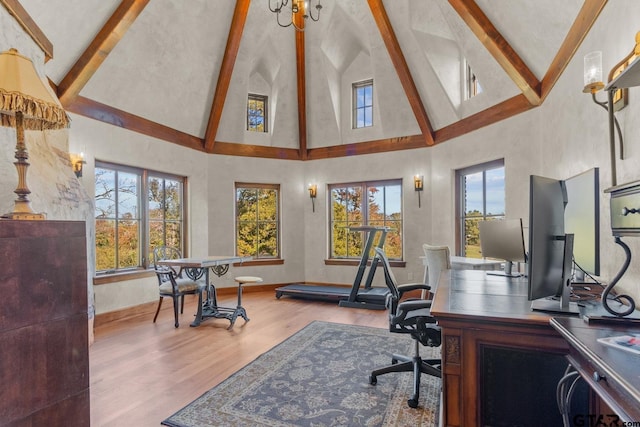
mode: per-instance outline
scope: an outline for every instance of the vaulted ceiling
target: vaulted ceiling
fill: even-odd
[[[432,146],[542,105],[607,1],[603,0],[325,0],[319,22],[307,22],[305,32],[279,27],[265,0],[9,0],[0,1],[45,51],[47,76],[67,111],[207,153],[305,160]],[[367,79],[374,79],[375,114],[372,129],[351,129],[351,83]],[[269,133],[262,135],[246,131],[246,94],[259,93],[269,96]],[[482,87],[481,94],[464,100],[464,63],[469,62]]]

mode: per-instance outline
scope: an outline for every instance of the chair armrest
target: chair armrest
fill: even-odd
[[[406,300],[399,303],[397,307],[397,312],[401,311],[408,312],[423,309],[429,309],[432,304],[432,300],[413,299],[411,300]],[[435,318],[434,321],[435,324]]]
[[[404,293],[415,290],[429,290],[432,288],[428,285],[423,283],[412,283],[408,284],[398,285],[398,289],[400,296],[401,297],[402,297]]]

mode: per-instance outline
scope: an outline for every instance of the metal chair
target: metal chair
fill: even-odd
[[[412,356],[392,354],[392,365],[374,370],[370,375],[369,381],[371,385],[377,384],[377,376],[393,372],[414,372],[413,394],[407,402],[410,407],[414,408],[418,406],[420,378],[422,373],[441,378],[441,359],[421,359],[419,352],[420,344],[433,347],[441,346],[441,334],[440,329],[436,324],[436,320],[430,314],[431,301],[420,299],[407,299],[400,301],[404,294],[409,291],[420,290],[429,290],[429,286],[425,284],[410,284],[398,285],[396,280],[391,270],[389,262],[382,248],[375,248],[377,257],[382,262],[386,284],[390,291],[387,301],[387,307],[389,311],[389,327],[391,332],[398,333],[410,334],[415,343],[415,350]]]
[[[164,297],[170,297],[173,301],[174,314],[175,322],[174,326],[178,329],[179,325],[178,305],[180,304],[180,312],[182,315],[184,308],[184,295],[198,295],[198,304],[202,306],[202,292],[207,287],[205,283],[197,280],[201,274],[197,277],[183,277],[183,273],[182,269],[176,270],[169,266],[158,265],[158,261],[169,259],[177,259],[182,258],[180,250],[174,247],[161,246],[153,249],[153,258],[154,268],[158,279],[159,289],[159,303],[153,321],[155,323],[159,313]]]

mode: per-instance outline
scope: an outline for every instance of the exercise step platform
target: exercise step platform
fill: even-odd
[[[388,288],[374,287],[359,290],[355,301],[349,301],[350,295],[352,291],[351,287],[313,285],[303,284],[293,284],[280,287],[275,289],[277,299],[280,299],[283,295],[292,297],[332,301],[338,301],[340,306],[349,307],[375,309],[385,310],[386,297],[389,292]]]

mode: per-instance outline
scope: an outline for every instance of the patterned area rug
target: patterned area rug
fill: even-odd
[[[412,373],[392,373],[378,377],[377,386],[369,385],[369,374],[373,369],[391,364],[391,353],[412,354],[413,342],[408,335],[394,334],[385,329],[321,322],[317,321],[310,324],[300,331],[256,359],[224,381],[164,421],[163,425],[174,427],[241,426],[437,426],[441,384],[441,380],[427,375],[422,376],[419,405],[416,409],[408,408],[407,401],[412,392]],[[421,356],[425,358],[439,358],[439,348],[421,348]]]

